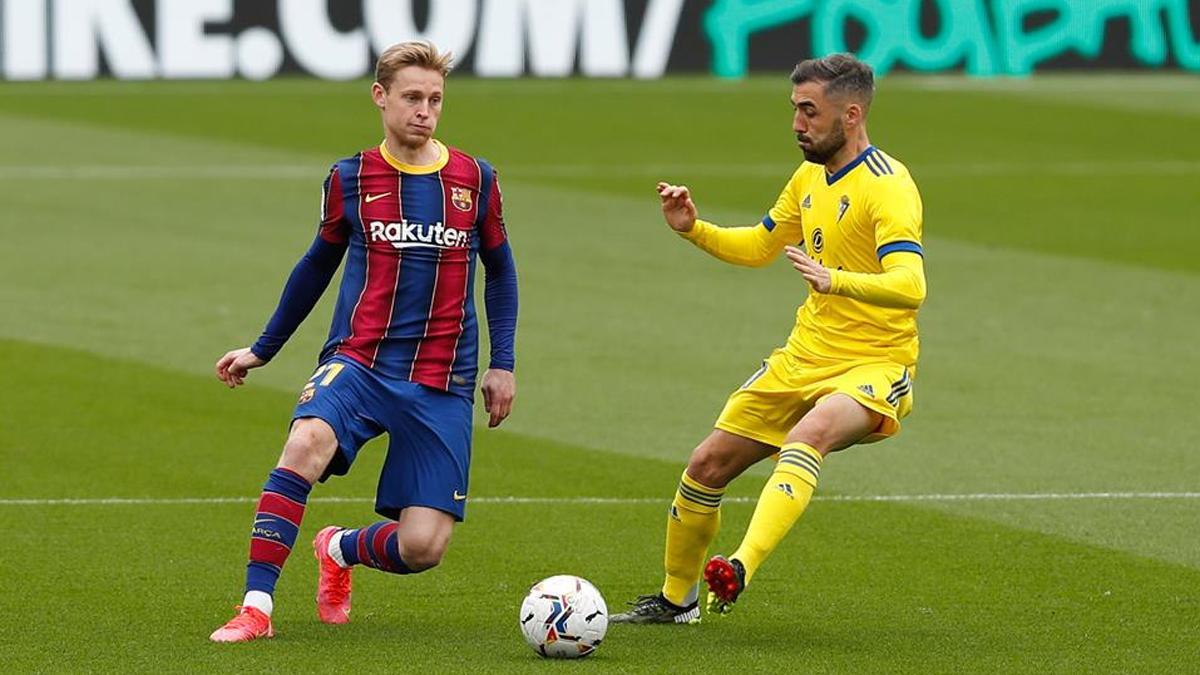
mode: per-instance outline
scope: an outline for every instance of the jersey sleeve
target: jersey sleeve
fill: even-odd
[[[789,181],[766,216],[756,225],[745,227],[721,227],[698,219],[691,230],[681,235],[695,245],[718,259],[734,264],[756,267],[765,265],[770,262],[789,244],[800,244],[803,240],[803,231],[799,200],[801,173],[799,169]]]
[[[481,249],[485,251],[491,250],[505,243],[508,239],[503,214],[503,198],[498,175],[495,171],[489,167],[492,176],[491,187],[486,202],[486,208],[480,228],[480,237]]]
[[[915,185],[907,175],[896,175],[883,177],[872,192],[873,196],[870,215],[874,226],[877,258],[881,261],[890,253],[907,252],[923,255],[922,242],[923,210],[920,196]]]
[[[782,190],[776,201],[762,221],[764,227],[773,232],[778,229],[781,236],[787,236],[790,243],[800,243],[803,239],[802,209],[801,203],[803,188],[802,168],[797,170]]]
[[[485,289],[484,296],[489,335],[491,359],[488,368],[513,371],[515,366],[514,347],[518,308],[518,288],[516,267],[503,216],[503,199],[498,177],[493,167],[479,159],[481,174],[481,197],[484,201],[479,214],[478,228],[480,240],[479,255],[485,269]]]
[[[321,203],[321,218],[319,228],[319,236],[328,243],[335,244],[345,244],[349,238],[349,223],[345,216],[345,203],[339,168],[336,163],[331,169],[323,185]]]
[[[853,298],[880,307],[907,309],[918,309],[926,297],[926,283],[921,255],[907,251],[895,251],[893,255],[886,255],[882,261],[883,273],[850,272],[838,269],[830,270],[831,278],[830,293]]]

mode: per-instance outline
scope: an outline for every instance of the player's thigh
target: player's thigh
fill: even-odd
[[[894,435],[900,431],[900,421],[912,409],[912,379],[910,370],[905,366],[890,362],[867,362],[851,364],[848,368],[817,383],[812,387],[816,405],[796,426],[788,438],[789,442],[803,442],[812,445],[824,454],[856,444],[871,443]]]
[[[315,481],[332,474],[345,475],[362,445],[383,432],[383,427],[374,421],[371,410],[383,407],[378,400],[377,384],[372,373],[353,361],[335,358],[319,366],[303,387],[293,414],[289,437],[280,462],[307,464],[305,477]]]
[[[858,443],[878,427],[883,417],[878,412],[868,409],[851,397],[842,393],[835,393],[823,399],[801,419],[787,436],[786,443],[805,443],[824,455]]]
[[[464,518],[468,489],[472,428],[472,404],[467,398],[414,383],[395,383],[398,405],[388,413],[386,424],[389,436],[389,445],[376,494],[376,512],[397,520],[403,510],[416,506],[439,510],[450,515],[455,522]]]
[[[715,425],[716,429],[769,446],[778,448],[799,419],[807,412],[809,405],[803,396],[804,374],[802,366],[794,357],[782,350],[776,350],[746,382],[730,395]]]

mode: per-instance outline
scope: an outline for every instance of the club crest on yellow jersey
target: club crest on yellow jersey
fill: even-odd
[[[837,222],[840,222],[842,218],[848,210],[850,205],[850,200],[848,195],[843,194],[840,198],[837,218]]]

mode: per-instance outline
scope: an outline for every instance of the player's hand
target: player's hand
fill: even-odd
[[[483,395],[485,411],[490,414],[488,428],[494,428],[500,425],[510,414],[515,396],[515,378],[511,371],[500,369],[488,369],[485,373],[482,380],[481,389]]]
[[[215,367],[216,377],[231,388],[242,385],[249,370],[263,366],[267,362],[256,356],[248,347],[228,352],[217,361]]]
[[[693,227],[698,215],[697,209],[690,196],[689,189],[685,186],[677,186],[662,182],[658,182],[656,189],[662,203],[662,208],[665,219],[669,226],[674,230],[681,233],[689,232]]]
[[[785,247],[785,254],[791,262],[793,267],[801,273],[814,291],[821,293],[828,293],[832,286],[830,270],[809,257],[804,251],[797,247],[789,245]]]

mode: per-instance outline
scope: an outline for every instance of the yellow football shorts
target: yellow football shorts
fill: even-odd
[[[873,360],[814,361],[777,348],[749,380],[729,397],[715,425],[719,429],[777,447],[782,445],[787,435],[803,416],[825,398],[838,393],[848,395],[865,407],[884,416],[880,426],[859,443],[875,442],[899,433],[901,419],[910,413],[913,405],[912,384],[914,369],[894,362]]]

